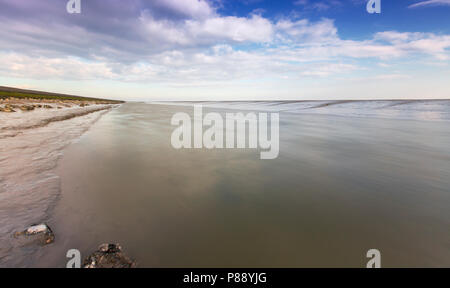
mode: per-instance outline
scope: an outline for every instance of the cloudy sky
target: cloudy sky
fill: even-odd
[[[261,99],[359,99],[450,98],[450,0],[381,0],[382,14],[367,14],[365,0],[129,0],[81,0],[82,14],[68,14],[66,8],[67,0],[0,0],[0,85],[127,100],[181,100],[204,99],[212,100]]]

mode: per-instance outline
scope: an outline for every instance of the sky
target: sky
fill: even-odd
[[[0,85],[95,97],[134,101],[163,100],[277,100],[366,99],[450,99],[450,0],[381,0],[381,14],[369,14],[366,9],[367,0],[129,0],[81,0],[81,14],[69,14],[66,9],[67,0],[0,0]]]

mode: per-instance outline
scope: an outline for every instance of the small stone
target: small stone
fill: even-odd
[[[0,112],[4,112],[9,113],[16,112],[16,111],[9,107],[5,107],[5,108],[0,107]]]
[[[39,224],[41,225],[32,226],[27,229],[26,232],[27,235],[32,235],[40,233],[44,233],[48,231],[50,229],[44,224]]]
[[[44,224],[40,224],[36,225],[36,224],[29,227],[25,230],[20,232],[16,232],[14,235],[15,238],[23,240],[25,242],[37,242],[43,245],[46,245],[51,243],[54,242],[55,237],[52,231],[48,225]]]
[[[31,111],[35,109],[36,108],[32,105],[24,105],[20,106],[20,109],[24,111]]]

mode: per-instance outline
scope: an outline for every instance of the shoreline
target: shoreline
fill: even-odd
[[[5,99],[0,99],[0,139],[4,138],[13,137],[24,132],[24,130],[42,127],[47,125],[53,122],[62,121],[100,111],[110,109],[121,104],[96,104],[99,102],[91,101],[65,100],[39,99],[30,99],[9,98]]]
[[[15,232],[23,230],[36,223],[45,223],[51,218],[52,212],[61,194],[60,177],[56,170],[66,147],[75,141],[91,128],[101,117],[120,104],[98,104],[94,101],[7,98],[0,100],[0,107],[14,107],[16,112],[0,112],[0,249],[0,266],[32,267],[40,254],[51,249],[51,245],[44,247],[19,241],[12,236]],[[52,106],[48,109],[43,105]],[[30,107],[21,109],[22,106]]]

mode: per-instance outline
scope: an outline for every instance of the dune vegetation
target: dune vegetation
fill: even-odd
[[[112,100],[96,98],[86,97],[71,95],[55,93],[46,92],[30,90],[21,89],[8,87],[4,87],[0,86],[0,99],[12,98],[45,100],[45,99],[52,100],[59,100],[63,101],[67,100],[76,101],[89,101],[96,102],[100,104],[112,104],[123,103],[123,101]]]

